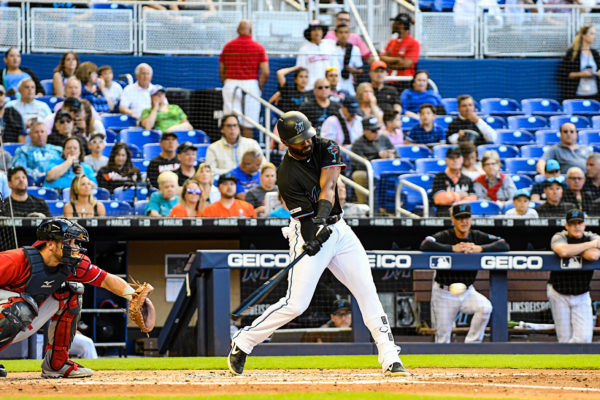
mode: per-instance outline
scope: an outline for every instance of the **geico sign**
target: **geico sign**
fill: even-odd
[[[383,268],[392,269],[394,268],[407,269],[411,267],[412,261],[411,256],[407,255],[383,254],[368,254],[369,263],[371,268]]]
[[[289,263],[289,255],[284,253],[278,254],[269,253],[255,254],[232,253],[228,255],[227,262],[230,267],[254,268],[286,267]]]
[[[518,270],[537,270],[542,269],[543,264],[543,260],[541,256],[483,256],[481,259],[481,269],[494,269],[507,270],[511,269]]]

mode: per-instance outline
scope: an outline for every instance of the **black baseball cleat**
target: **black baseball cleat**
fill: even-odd
[[[394,362],[393,364],[388,367],[384,373],[385,376],[410,376],[410,374],[404,367],[401,362]]]
[[[5,365],[0,364],[0,378],[6,377],[7,376],[7,372],[4,366]]]
[[[233,341],[232,346],[230,352],[228,356],[228,367],[231,372],[236,375],[240,375],[243,373],[244,367],[246,360],[247,354],[240,349]]]

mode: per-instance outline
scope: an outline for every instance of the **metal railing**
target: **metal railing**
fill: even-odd
[[[406,186],[412,189],[417,191],[421,196],[422,201],[423,205],[423,217],[428,219],[429,215],[429,201],[427,193],[425,189],[413,183],[403,179],[400,179],[399,183],[396,189],[395,200],[395,215],[398,217],[404,215],[408,216],[412,218],[421,218],[419,216],[402,208],[401,192],[403,186]]]

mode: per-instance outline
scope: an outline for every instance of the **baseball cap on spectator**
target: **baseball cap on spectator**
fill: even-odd
[[[370,67],[370,70],[373,71],[379,69],[383,69],[387,70],[388,66],[387,65],[384,61],[379,60],[374,62],[373,62]]]
[[[103,141],[106,138],[104,134],[99,132],[96,132],[91,135],[89,139],[90,142],[96,138],[98,137],[102,139]]]
[[[349,96],[345,97],[343,101],[342,102],[342,106],[343,106],[347,109],[349,113],[355,115],[359,113],[359,104],[357,98],[353,96],[349,95]]]
[[[69,97],[64,100],[63,107],[65,107],[70,109],[74,111],[78,111],[80,110],[82,105],[80,100],[74,97]]]
[[[168,138],[172,137],[177,139],[177,135],[175,133],[171,132],[165,132],[163,133],[162,134],[160,140],[161,141],[168,139]]]
[[[531,196],[530,192],[526,189],[520,189],[516,191],[513,197],[513,199],[517,199],[519,197],[523,196],[529,199],[531,198]]]
[[[550,172],[560,170],[560,165],[557,160],[551,159],[546,162],[545,169],[546,172]]]
[[[238,180],[232,173],[228,172],[227,173],[220,175],[218,179],[217,185],[219,185],[224,182],[229,180],[234,182],[237,183],[238,181]]]
[[[155,85],[151,88],[150,93],[150,95],[153,96],[160,92],[165,93],[166,93],[166,91],[163,86],[159,85]]]
[[[466,217],[470,217],[471,215],[471,208],[469,204],[467,203],[460,203],[458,204],[454,204],[451,209],[451,216],[455,218]]]
[[[197,151],[197,147],[191,142],[189,141],[185,141],[178,146],[177,150],[177,154],[180,154],[185,152],[189,150]]]
[[[377,118],[375,117],[371,117],[367,118],[363,118],[362,122],[363,130],[377,131],[381,127]]]
[[[391,21],[399,22],[406,25],[407,24],[412,24],[412,19],[409,14],[404,13],[400,13],[393,18],[390,18],[390,22]]]
[[[341,311],[351,311],[351,306],[350,302],[346,299],[338,299],[334,301],[332,310],[331,314],[336,314]]]
[[[445,158],[457,158],[462,156],[462,152],[461,152],[459,147],[451,147],[447,149]]]
[[[578,209],[572,209],[567,212],[566,217],[566,221],[567,223],[578,220],[579,221],[584,221],[584,212]]]
[[[554,177],[551,178],[549,178],[543,181],[543,184],[544,188],[551,186],[554,182],[562,187],[562,180]]]
[[[67,118],[71,120],[72,121],[73,119],[71,115],[68,111],[62,109],[57,112],[55,117],[55,121],[59,121],[62,117]]]

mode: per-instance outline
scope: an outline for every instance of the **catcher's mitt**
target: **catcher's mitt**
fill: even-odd
[[[132,294],[132,300],[130,301],[128,310],[130,319],[139,327],[142,332],[147,333],[152,331],[154,327],[156,315],[154,306],[148,297],[154,289],[151,285],[147,283],[139,284],[138,282],[134,282],[131,286],[136,287],[135,293]]]

